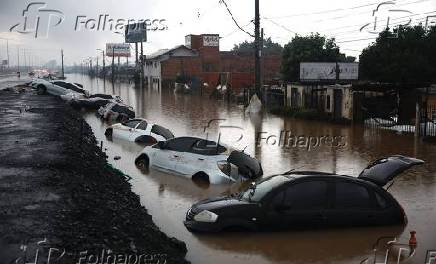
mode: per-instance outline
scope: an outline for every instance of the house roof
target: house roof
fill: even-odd
[[[178,50],[183,49],[187,50],[193,53],[193,54],[197,54],[198,53],[194,50],[187,47],[183,45],[178,45],[170,49],[161,49],[147,56],[146,55],[146,60],[155,60],[165,55],[172,55],[172,53]]]

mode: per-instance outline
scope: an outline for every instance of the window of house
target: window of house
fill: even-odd
[[[330,110],[330,103],[331,105],[330,95],[327,95],[326,98],[326,109],[329,110]]]

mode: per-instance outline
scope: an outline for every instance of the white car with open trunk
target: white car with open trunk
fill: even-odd
[[[212,141],[194,137],[179,137],[165,141],[161,141],[154,145],[145,147],[136,159],[135,164],[142,169],[147,169],[151,167],[171,173],[194,179],[200,179],[212,184],[232,183],[240,180],[249,179],[255,179],[263,175],[263,171],[260,162],[241,151],[231,149]]]

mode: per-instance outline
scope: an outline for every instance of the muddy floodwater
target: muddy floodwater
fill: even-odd
[[[135,109],[137,116],[169,128],[177,136],[191,135],[216,139],[219,134],[221,142],[241,148],[261,161],[265,176],[293,169],[326,171],[357,176],[362,169],[371,161],[386,155],[399,154],[414,156],[426,161],[425,165],[413,168],[400,176],[389,190],[404,208],[409,220],[406,227],[386,227],[341,229],[289,232],[255,233],[192,234],[185,229],[183,222],[186,212],[192,203],[205,198],[239,190],[239,185],[203,186],[197,185],[189,179],[157,171],[152,169],[145,175],[134,166],[134,159],[142,149],[140,145],[119,140],[107,141],[104,135],[106,124],[102,122],[92,113],[85,114],[86,121],[91,125],[98,141],[102,141],[110,163],[132,177],[133,191],[139,195],[142,203],[149,211],[157,225],[166,233],[186,242],[188,249],[187,259],[194,263],[358,263],[373,254],[372,246],[380,236],[396,236],[400,242],[407,243],[412,230],[417,231],[418,247],[412,263],[425,263],[428,250],[436,250],[436,145],[416,141],[412,135],[401,135],[388,131],[365,129],[361,126],[334,125],[330,123],[284,118],[265,113],[258,115],[245,115],[242,107],[222,101],[209,100],[207,96],[177,95],[169,91],[135,88],[133,84],[117,83],[113,85],[109,82],[80,75],[68,75],[68,81],[81,83],[93,93],[103,93],[119,95],[124,101]],[[277,145],[281,131],[287,131],[288,135],[301,136],[302,140],[312,140],[312,145],[297,144]],[[341,142],[333,146],[320,138],[331,138]],[[120,160],[115,160],[114,156],[121,156]],[[382,259],[385,252],[379,252]],[[256,145],[256,138],[261,138]]]

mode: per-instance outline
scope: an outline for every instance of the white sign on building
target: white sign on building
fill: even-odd
[[[191,35],[187,35],[186,37],[185,35],[185,46],[191,48],[191,41],[192,43],[191,37],[192,39]]]
[[[358,72],[359,64],[356,62],[347,63],[349,62],[341,62],[336,64],[335,62],[301,62],[300,65],[300,81],[311,81],[336,80],[336,72],[338,66],[339,74],[339,80],[358,80]]]
[[[220,46],[219,45],[219,35],[203,35],[203,46],[216,47]]]

